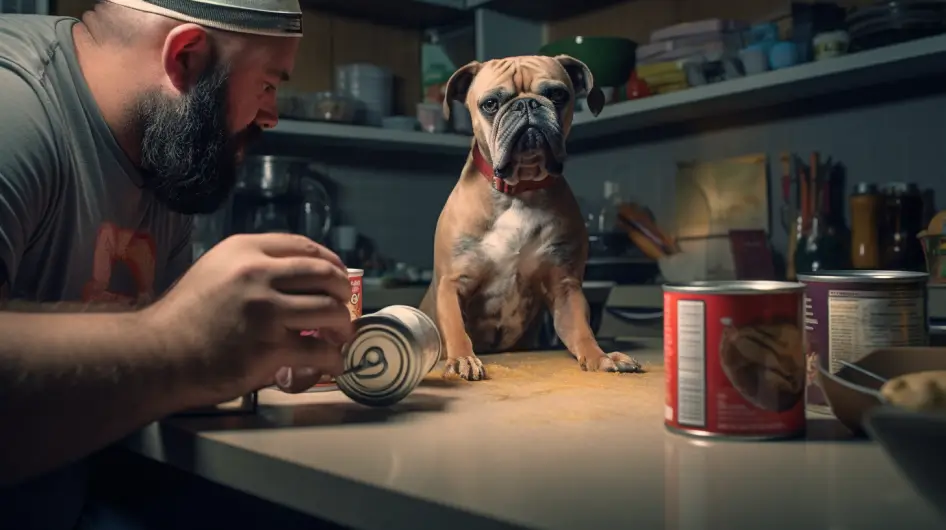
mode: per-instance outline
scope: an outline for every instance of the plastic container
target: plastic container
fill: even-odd
[[[366,63],[355,63],[336,67],[335,92],[353,97],[361,103],[362,107],[357,120],[373,126],[381,126],[383,118],[392,115],[393,101],[393,74],[388,70],[378,66]]]
[[[359,103],[351,97],[341,94],[330,92],[321,92],[317,93],[297,94],[297,112],[302,119],[320,121],[324,121],[340,123],[353,123]]]
[[[447,130],[447,121],[443,114],[442,106],[434,103],[418,103],[416,108],[417,110],[417,119],[420,124],[421,130],[431,133],[445,133]]]
[[[458,133],[472,135],[473,133],[473,127],[471,114],[464,103],[457,101],[453,101],[451,104],[451,116],[454,131]]]

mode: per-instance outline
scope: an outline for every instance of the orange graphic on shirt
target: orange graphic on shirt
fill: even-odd
[[[119,228],[112,223],[106,222],[101,225],[97,233],[95,245],[92,279],[85,284],[82,294],[84,303],[104,302],[133,304],[150,302],[154,295],[156,246],[152,237],[148,233]],[[128,294],[109,291],[113,272],[113,268],[116,263],[121,263],[129,270],[135,283],[136,293],[132,296]]]

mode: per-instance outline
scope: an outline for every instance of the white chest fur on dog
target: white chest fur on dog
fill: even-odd
[[[484,267],[477,291],[475,314],[481,318],[476,322],[468,322],[468,329],[478,336],[473,342],[488,343],[497,348],[508,348],[520,338],[539,301],[534,290],[537,286],[531,281],[536,277],[535,272],[550,256],[556,217],[541,207],[526,204],[517,198],[510,198],[508,203],[499,205],[501,212],[481,239],[477,249],[481,267]]]

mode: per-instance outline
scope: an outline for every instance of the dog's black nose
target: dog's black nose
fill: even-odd
[[[521,98],[516,100],[513,104],[513,110],[520,112],[525,112],[528,110],[534,110],[540,108],[540,103],[534,98]]]

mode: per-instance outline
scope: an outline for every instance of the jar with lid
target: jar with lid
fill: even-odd
[[[879,269],[881,264],[881,257],[879,243],[879,227],[884,198],[875,184],[862,183],[856,185],[854,191],[850,197],[849,204],[851,215],[851,257],[853,269]]]
[[[917,238],[918,233],[922,230],[923,202],[919,188],[913,183],[890,183],[884,190],[884,201],[880,243],[882,268],[890,270],[925,271],[926,267],[922,246]]]

